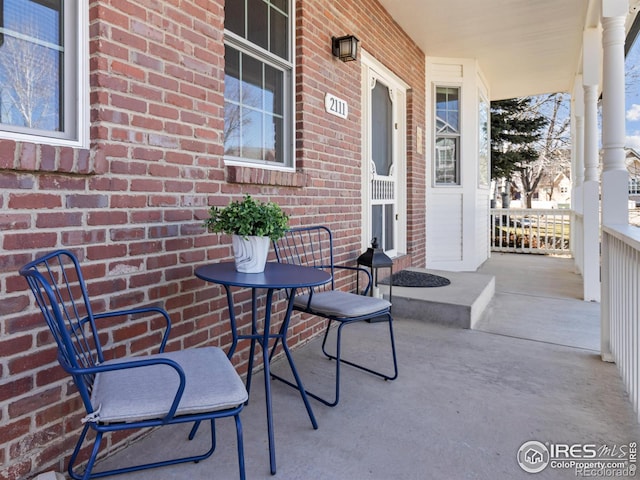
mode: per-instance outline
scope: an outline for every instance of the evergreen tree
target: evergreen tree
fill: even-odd
[[[541,138],[541,131],[548,121],[544,116],[532,112],[531,103],[533,99],[529,98],[518,98],[491,102],[491,178],[495,180],[503,178],[510,180],[513,173],[537,159],[539,154],[533,145]]]

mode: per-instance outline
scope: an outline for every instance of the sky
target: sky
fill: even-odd
[[[637,39],[626,57],[626,147],[633,148],[640,153],[640,39]]]

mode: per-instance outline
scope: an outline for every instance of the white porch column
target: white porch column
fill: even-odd
[[[625,22],[628,6],[627,0],[603,0],[603,80],[602,103],[602,137],[603,159],[602,188],[602,221],[603,225],[628,224],[628,175],[625,165],[625,75],[624,58]]]
[[[625,166],[624,146],[625,142],[625,80],[624,57],[625,21],[629,6],[627,0],[602,0],[603,49],[602,129],[603,166],[601,191],[602,199],[602,225],[628,224],[628,176]],[[609,282],[608,273],[609,269],[608,258],[604,254],[602,270],[601,335],[601,355],[603,360],[611,361],[612,357],[610,346],[611,337],[609,311],[610,293],[607,286]]]
[[[598,171],[599,149],[598,141],[599,135],[597,117],[598,85],[600,76],[601,38],[597,28],[586,29],[583,35],[583,56],[585,60],[583,65],[584,119],[584,169],[583,202],[584,223],[583,238],[583,297],[585,301],[600,301],[600,212]]]
[[[572,225],[571,232],[571,242],[573,253],[576,272],[582,275],[584,270],[584,241],[583,216],[584,212],[583,203],[584,159],[584,93],[582,83],[582,75],[576,77],[573,90],[572,101],[572,171],[571,175],[572,181],[572,208],[575,214]]]
[[[582,75],[578,75],[575,80],[573,92],[572,104],[573,122],[573,146],[572,151],[573,155],[572,178],[574,187],[580,189],[580,193],[584,182],[584,150],[585,132],[584,127],[585,106],[584,102],[585,98]],[[572,193],[573,208],[577,213],[583,214],[582,195],[576,195]]]

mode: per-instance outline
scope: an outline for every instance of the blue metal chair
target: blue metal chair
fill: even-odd
[[[58,346],[58,360],[63,369],[72,376],[86,410],[83,429],[69,462],[68,472],[73,479],[84,480],[186,462],[197,462],[211,456],[216,447],[215,418],[234,416],[236,428],[240,478],[245,479],[242,430],[239,414],[248,396],[243,383],[224,352],[216,347],[195,348],[164,353],[171,327],[170,317],[162,308],[153,307],[116,311],[97,314],[93,313],[79,263],[70,251],[58,250],[41,257],[23,267],[20,272],[27,282]],[[202,454],[97,472],[92,472],[105,433],[182,423],[195,423],[188,437],[193,440],[198,424],[204,420],[211,420],[211,444],[209,450]],[[108,338],[100,335],[95,322],[114,317],[128,318],[135,315],[154,316],[167,324],[156,354],[107,359],[100,340]],[[89,429],[96,431],[89,459],[83,472],[76,471],[75,465]]]
[[[308,395],[326,405],[332,407],[338,404],[340,392],[340,367],[342,363],[352,366],[378,376],[386,380],[394,380],[398,375],[396,352],[393,330],[393,321],[390,310],[392,304],[384,299],[366,296],[371,285],[371,274],[367,269],[334,264],[333,242],[332,233],[329,228],[322,226],[291,228],[283,238],[274,243],[277,260],[282,263],[292,263],[327,270],[332,274],[332,281],[323,286],[298,290],[294,302],[294,310],[322,317],[328,320],[322,343],[322,350],[325,356],[336,362],[334,399],[328,399],[307,391]],[[354,323],[374,320],[387,322],[393,367],[393,372],[388,374],[342,358],[341,345],[343,327]],[[351,270],[359,274],[367,274],[368,282],[363,294],[340,291],[335,288],[335,273],[339,270]],[[328,352],[326,347],[330,328],[336,323],[338,324],[334,354]],[[297,386],[282,377],[271,375],[275,378],[293,387]],[[271,353],[276,353],[277,341]]]

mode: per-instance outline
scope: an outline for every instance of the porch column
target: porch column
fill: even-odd
[[[598,87],[600,75],[601,39],[599,31],[595,28],[585,29],[583,36],[583,80],[584,102],[584,173],[583,196],[584,227],[583,234],[583,256],[584,260],[583,271],[583,297],[585,301],[600,301],[600,212],[598,171],[599,149],[598,141],[599,137],[597,117]]]
[[[584,93],[582,83],[582,75],[576,77],[573,90],[572,101],[572,170],[571,174],[572,182],[572,208],[575,214],[572,224],[571,233],[571,241],[576,271],[582,276],[584,269],[584,225],[583,220],[584,216],[583,199],[584,165]]]
[[[602,188],[602,224],[607,225],[628,225],[628,175],[625,165],[625,74],[624,59],[625,21],[628,5],[627,0],[603,0],[603,75],[602,104],[602,137],[603,159]]]
[[[625,166],[624,146],[625,142],[625,80],[624,57],[625,21],[629,6],[627,0],[602,0],[603,50],[602,126],[603,167],[601,192],[602,198],[602,225],[628,225],[628,176]],[[608,289],[609,280],[608,275],[609,269],[608,258],[605,248],[602,263],[601,341],[601,355],[603,360],[612,361],[609,309],[610,293]]]

